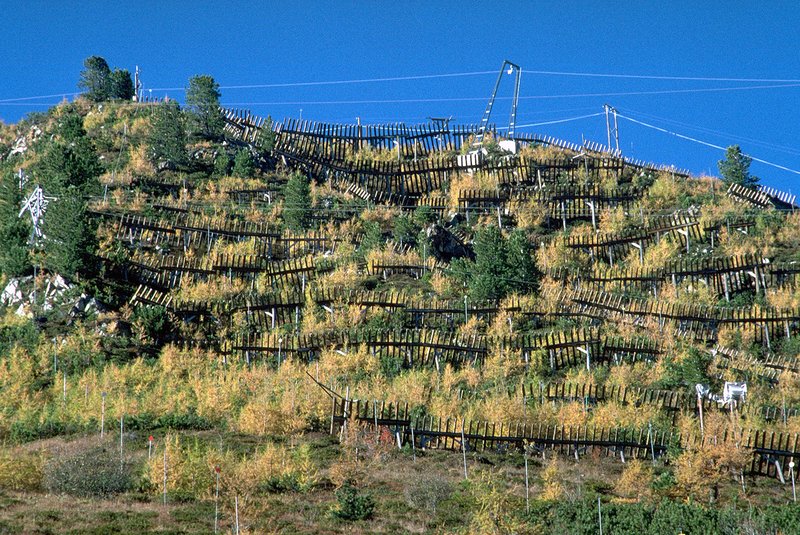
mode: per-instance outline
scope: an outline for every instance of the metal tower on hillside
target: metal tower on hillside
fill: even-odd
[[[518,104],[520,83],[522,70],[521,67],[505,59],[502,65],[492,93],[484,113],[477,131],[470,146],[471,152],[479,151],[482,147],[485,135],[488,127],[491,114],[495,99],[504,73],[509,74],[516,72],[514,91],[507,137],[512,138],[515,131],[516,117]]]
[[[32,234],[29,241],[32,243],[38,238],[43,236],[40,226],[45,211],[50,201],[56,199],[45,195],[43,189],[38,184],[29,197],[23,202],[22,207],[18,215],[21,218],[25,212],[29,212],[32,223]]]

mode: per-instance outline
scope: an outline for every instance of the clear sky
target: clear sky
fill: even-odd
[[[0,59],[0,117],[8,123],[74,94],[83,59],[91,55],[104,56],[112,67],[140,68],[146,94],[182,99],[189,76],[209,73],[222,85],[223,103],[275,118],[298,117],[334,122],[422,122],[429,116],[452,116],[455,123],[476,123],[480,118],[504,58],[523,67],[518,124],[527,125],[597,114],[607,102],[628,117],[717,146],[739,143],[747,154],[800,172],[800,3],[795,1],[547,2],[432,2],[201,2],[2,1]],[[722,151],[620,118],[620,144],[624,155],[715,174]],[[566,122],[526,127],[522,130],[574,140],[606,141],[605,118],[597,116]],[[800,175],[754,161],[751,170],[769,185],[800,193]],[[492,122],[507,126],[512,84],[510,75],[502,82]],[[402,78],[411,79],[311,85],[297,83]],[[620,74],[638,77],[599,77],[586,74]],[[234,88],[257,85],[273,87]]]

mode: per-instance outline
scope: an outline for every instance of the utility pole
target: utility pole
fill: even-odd
[[[616,151],[619,151],[619,137],[617,113],[616,109],[607,104],[604,104],[603,109],[604,107],[607,130],[607,145],[610,151],[611,149],[611,138],[613,132]],[[613,114],[613,127],[612,129],[610,115]]]

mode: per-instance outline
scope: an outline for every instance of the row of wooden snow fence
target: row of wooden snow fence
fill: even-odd
[[[564,307],[573,309],[586,316],[600,319],[617,318],[630,318],[636,321],[649,317],[658,320],[661,324],[668,320],[688,324],[694,323],[714,330],[722,326],[752,327],[758,330],[763,328],[765,337],[773,336],[777,333],[790,337],[792,333],[800,331],[800,308],[779,309],[764,307],[717,307],[669,303],[662,300],[653,300],[616,295],[601,291],[580,289],[575,291],[567,288],[562,288],[554,292],[550,290],[552,300]]]
[[[789,461],[798,461],[798,433],[778,432],[773,430],[747,429],[735,434],[716,436],[710,434],[685,436],[651,428],[598,428],[594,426],[570,426],[528,423],[524,422],[501,423],[429,416],[413,417],[408,405],[374,400],[363,400],[332,397],[330,433],[336,433],[342,426],[356,422],[378,431],[384,427],[395,437],[400,447],[408,445],[415,449],[446,449],[460,451],[479,451],[541,453],[552,450],[578,458],[592,451],[620,457],[622,461],[633,458],[650,459],[661,457],[671,447],[694,448],[704,444],[734,443],[753,452],[749,474],[780,478],[782,482],[789,474]]]
[[[657,457],[666,453],[673,435],[662,431],[643,429],[605,428],[517,423],[499,423],[484,421],[466,421],[456,418],[439,418],[431,416],[411,418],[407,405],[401,408],[396,404],[388,404],[388,413],[386,403],[366,400],[341,399],[333,397],[332,401],[331,432],[335,432],[347,422],[358,422],[370,427],[386,427],[402,446],[408,445],[416,449],[445,449],[470,452],[477,451],[544,453],[548,449],[578,457],[596,449],[607,455],[619,456],[623,459]]]
[[[671,282],[676,287],[682,282],[702,283],[714,290],[717,295],[724,295],[728,301],[732,293],[747,289],[754,288],[758,291],[763,290],[777,279],[773,272],[769,259],[756,257],[751,254],[741,256],[689,259],[671,262],[657,268],[645,268],[638,266],[618,268],[603,265],[587,273],[563,270],[549,270],[548,275],[553,278],[565,282],[573,281],[582,288],[603,290],[624,285],[626,289],[633,285],[638,289],[652,290],[657,297],[660,284]]]
[[[417,147],[417,156],[420,150],[419,143],[426,153],[447,148],[458,150],[465,141],[478,130],[478,125],[444,125],[440,122],[414,125],[396,124],[372,125],[320,123],[306,120],[287,119],[275,127],[276,132],[285,135],[302,135],[315,137],[323,143],[349,142],[353,148],[363,148],[365,140],[374,148],[396,149],[398,141],[402,145],[401,154],[405,157],[413,157]],[[676,176],[688,177],[689,171],[623,157],[618,151],[612,151],[607,147],[591,142],[581,145],[551,137],[536,134],[518,133],[512,139],[525,144],[534,144],[555,146],[575,153],[596,154],[615,160],[620,160],[622,164],[641,172],[668,172]],[[331,157],[342,159],[347,155],[341,152],[334,152]],[[496,136],[495,125],[489,125],[486,130]],[[331,153],[331,148],[323,147],[322,152]]]

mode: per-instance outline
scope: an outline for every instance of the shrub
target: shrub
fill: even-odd
[[[60,456],[53,459],[44,466],[43,481],[45,489],[50,492],[62,494],[70,494],[78,496],[105,496],[125,492],[132,488],[134,480],[132,462],[127,459],[120,459],[118,452],[109,451],[103,447],[95,447],[90,449],[69,455]]]
[[[196,414],[196,410],[191,406],[186,413],[179,413],[169,412],[158,418],[155,422],[155,427],[160,427],[178,430],[204,430],[211,429],[213,426],[211,422],[205,418]]]
[[[160,306],[138,307],[133,316],[133,325],[138,341],[142,345],[160,345],[159,342],[163,343],[165,337],[169,334],[171,327],[168,314],[165,308]]]
[[[48,438],[60,435],[77,432],[78,430],[77,426],[73,424],[69,424],[55,420],[52,415],[41,420],[37,414],[31,414],[24,418],[13,421],[10,426],[8,432],[8,439],[13,443],[20,444],[40,439]]]
[[[166,471],[167,479],[167,492],[171,498],[180,501],[187,501],[207,496],[214,484],[213,465],[209,462],[207,449],[203,447],[196,437],[190,445],[183,445],[179,435],[168,434],[162,439],[163,446],[166,450],[167,467]],[[146,477],[152,491],[157,494],[163,493],[164,463],[164,450],[154,453],[152,457],[148,462]]]
[[[23,491],[36,491],[41,490],[45,457],[40,453],[29,453],[4,449],[0,453],[0,489]]]
[[[255,172],[255,165],[252,157],[248,149],[243,148],[238,150],[235,156],[233,170],[232,172],[233,176],[244,178],[252,177]]]
[[[348,483],[336,491],[337,506],[333,511],[333,515],[344,520],[350,521],[367,519],[371,517],[374,510],[375,503],[370,494],[363,494],[355,487]]]
[[[417,479],[406,490],[406,499],[411,506],[417,509],[428,511],[433,514],[436,514],[438,505],[448,499],[449,499],[453,492],[452,485],[437,475],[429,474],[423,474]]]

